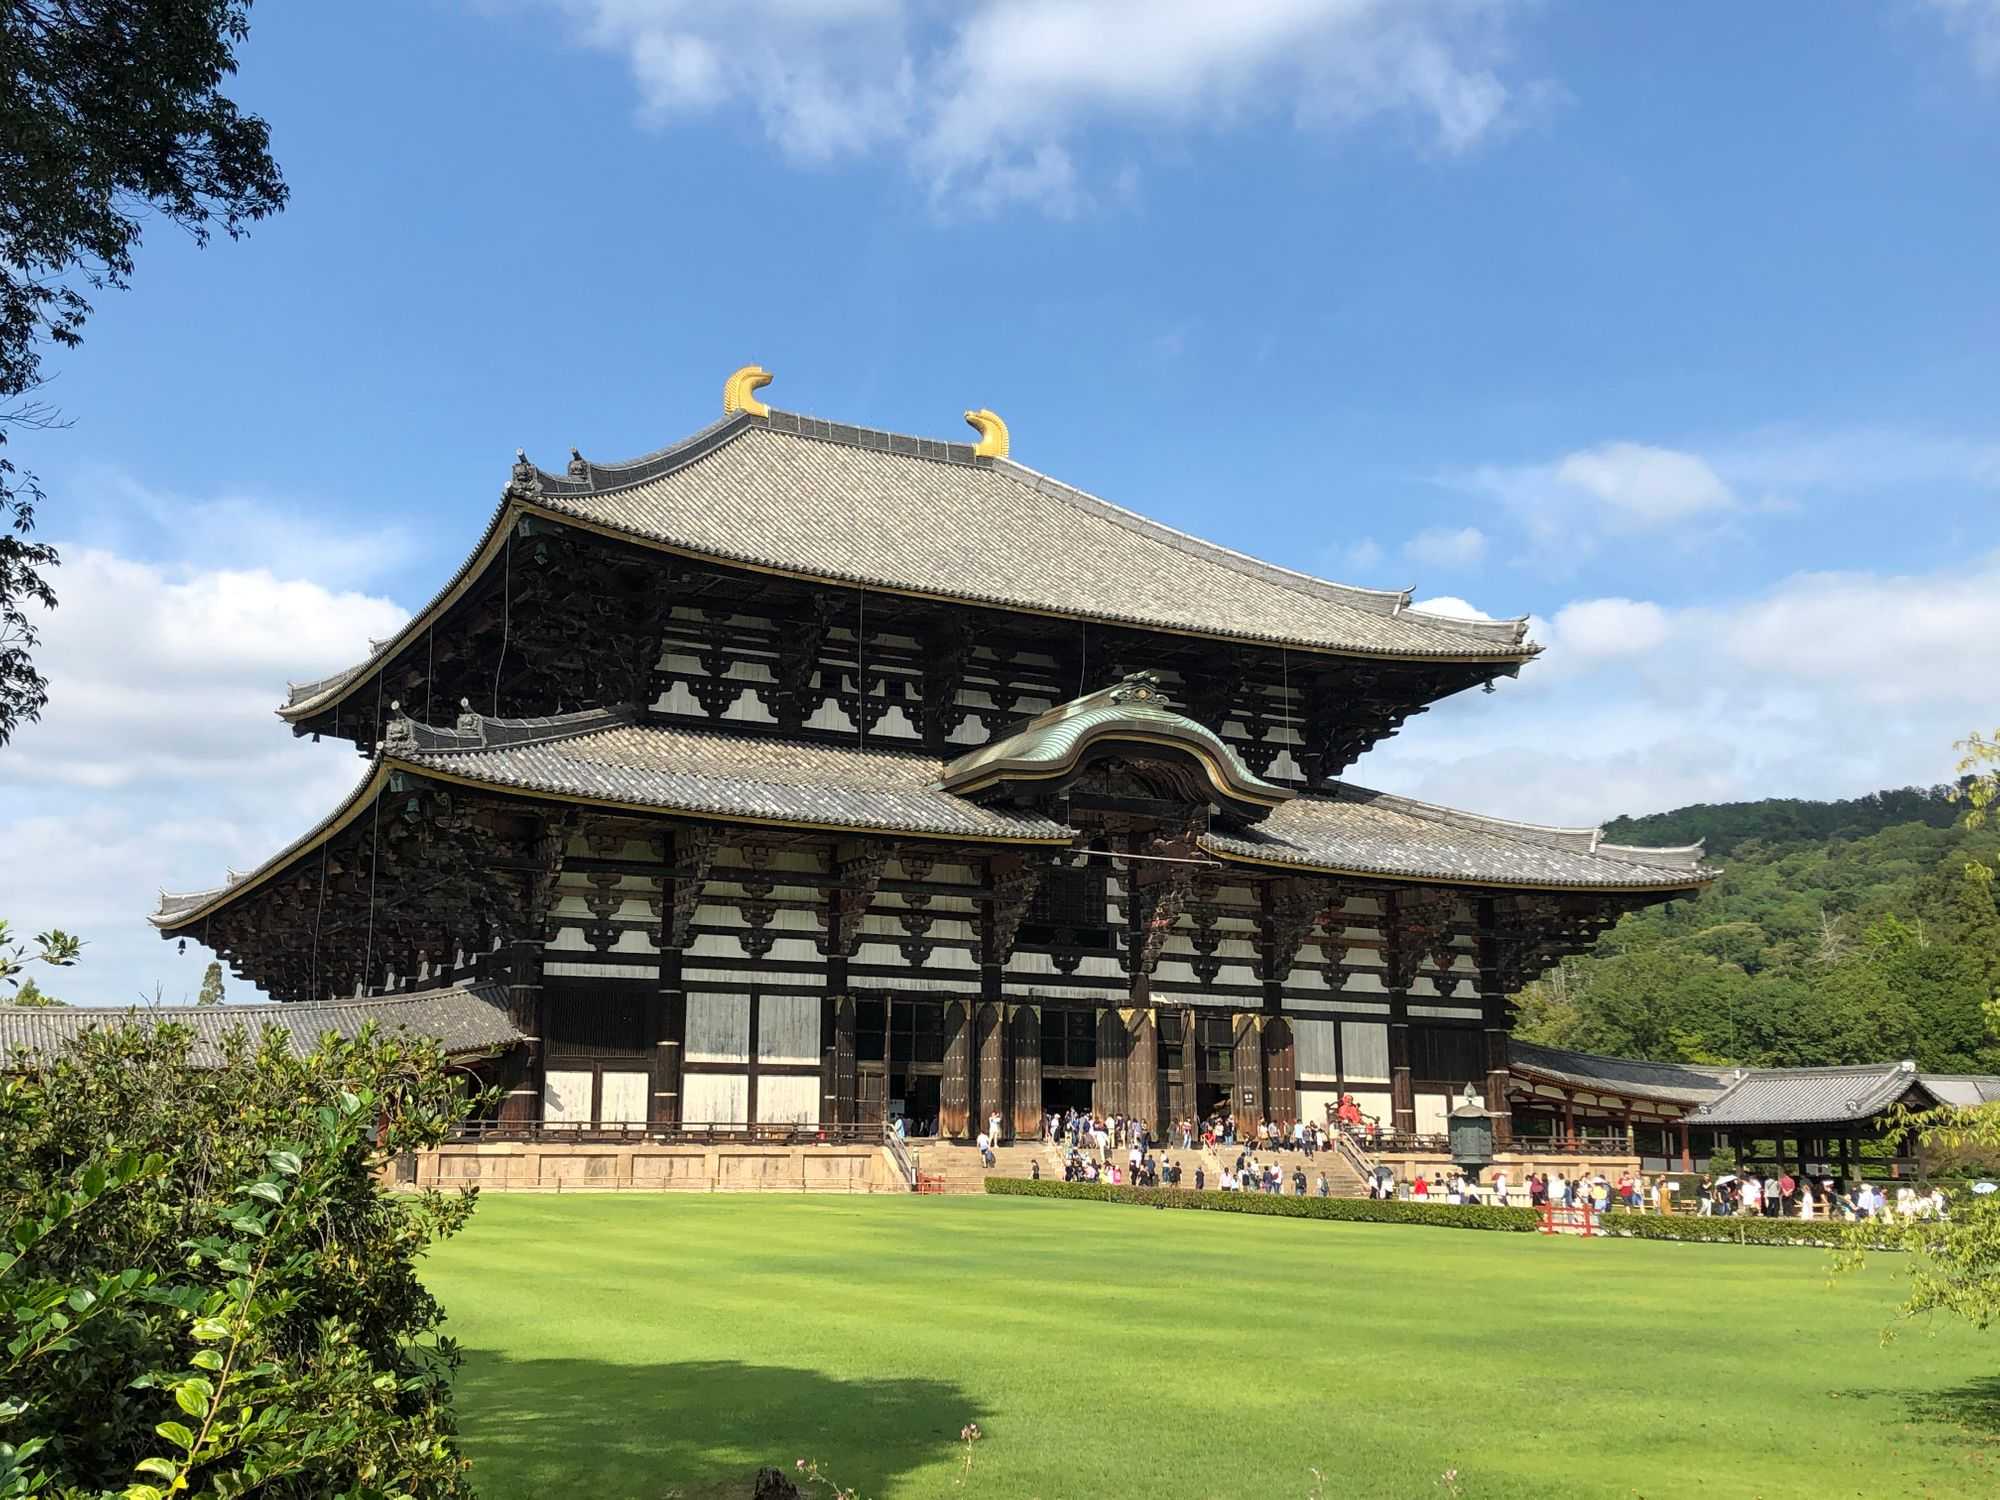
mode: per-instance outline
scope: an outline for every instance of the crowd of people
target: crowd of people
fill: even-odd
[[[1409,1169],[1401,1178],[1385,1163],[1366,1176],[1368,1196],[1379,1199],[1636,1212],[1693,1211],[1703,1215],[1905,1220],[1945,1217],[1949,1208],[1943,1189],[1905,1184],[1893,1188],[1858,1180],[1843,1187],[1831,1178],[1794,1177],[1788,1170],[1764,1177],[1748,1173],[1703,1177],[1690,1202],[1681,1180],[1635,1173],[1532,1171],[1515,1183],[1503,1167],[1486,1176],[1458,1169]],[[1334,1131],[1344,1131],[1364,1147],[1371,1124],[1344,1094],[1330,1122],[1259,1123],[1243,1127],[1227,1112],[1176,1121],[1163,1144],[1143,1120],[1071,1109],[1044,1115],[1043,1140],[1064,1150],[1064,1181],[1328,1197],[1333,1185],[1313,1163],[1332,1143]],[[1174,1142],[1187,1154],[1200,1150],[1223,1163],[1211,1183],[1206,1154],[1187,1169],[1166,1154]],[[1287,1152],[1295,1155],[1289,1168],[1278,1159]]]

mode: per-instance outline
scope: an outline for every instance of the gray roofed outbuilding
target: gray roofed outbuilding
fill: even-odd
[[[1551,1047],[1509,1038],[1509,1068],[1532,1078],[1592,1091],[1694,1106],[1713,1099],[1728,1085],[1718,1071],[1677,1064],[1608,1057]]]
[[[1801,1069],[1747,1069],[1731,1077],[1727,1089],[1690,1116],[1691,1125],[1745,1127],[1856,1124],[1869,1121],[1912,1095],[1920,1106],[1940,1101],[1924,1085],[1912,1062]]]
[[[49,1059],[91,1028],[185,1026],[194,1033],[192,1060],[196,1066],[213,1066],[221,1059],[224,1038],[240,1027],[254,1043],[269,1027],[284,1032],[298,1054],[309,1052],[327,1032],[350,1040],[372,1021],[380,1031],[435,1038],[449,1057],[471,1057],[501,1052],[525,1039],[508,1019],[500,987],[481,984],[448,986],[404,995],[342,1001],[273,1004],[115,1008],[80,1006],[40,1007],[0,1006],[0,1068]]]

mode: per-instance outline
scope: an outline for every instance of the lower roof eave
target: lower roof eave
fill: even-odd
[[[1423,886],[1447,886],[1471,890],[1524,890],[1571,894],[1647,894],[1666,897],[1698,892],[1713,882],[1714,877],[1675,883],[1653,882],[1618,883],[1604,882],[1536,882],[1487,878],[1457,874],[1389,871],[1348,865],[1328,864],[1255,856],[1214,846],[1205,835],[1198,843],[1208,854],[1228,862],[1274,871]]]

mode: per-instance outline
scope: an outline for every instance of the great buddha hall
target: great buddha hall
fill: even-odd
[[[1245,1119],[1321,1118],[1342,1092],[1403,1135],[1434,1134],[1466,1086],[1496,1103],[1556,1087],[1509,1049],[1512,995],[1629,910],[1697,892],[1713,878],[1696,849],[1621,848],[1594,830],[1522,824],[1373,791],[1342,779],[1359,755],[1438,701],[1533,667],[1525,622],[1455,619],[1412,608],[1410,594],[1325,582],[1192,537],[1017,463],[995,413],[967,412],[973,442],[916,438],[787,413],[758,399],[771,376],[750,366],[725,382],[722,419],[667,449],[620,463],[573,454],[558,473],[521,457],[465,562],[403,629],[346,672],[294,687],[278,713],[296,734],[350,740],[367,762],[353,793],[267,862],[213,889],[165,897],[153,921],[165,937],[204,945],[280,1002],[479,991],[505,1010],[496,1129],[871,1126],[896,1117],[961,1138],[998,1114],[1005,1132],[1037,1133],[1044,1110],[1081,1107],[1164,1122],[1226,1108]],[[1647,1086],[1624,1096],[1625,1120],[1653,1118]]]

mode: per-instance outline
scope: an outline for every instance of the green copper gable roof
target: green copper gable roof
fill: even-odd
[[[1053,779],[1073,774],[1093,746],[1108,741],[1130,741],[1182,750],[1200,762],[1217,797],[1233,805],[1262,813],[1294,796],[1292,790],[1266,782],[1251,771],[1234,750],[1209,728],[1175,711],[1159,685],[1159,674],[1141,671],[1110,688],[1059,705],[1039,715],[1020,730],[954,760],[945,766],[938,785],[946,791],[962,795],[1004,781]]]

